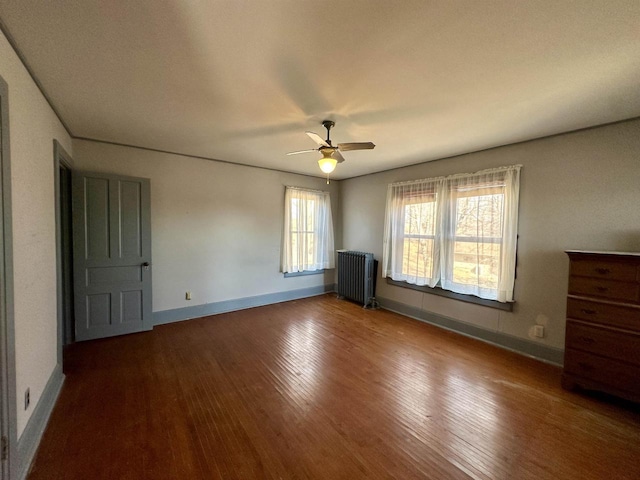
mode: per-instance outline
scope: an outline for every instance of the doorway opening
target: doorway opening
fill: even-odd
[[[58,309],[58,363],[63,366],[63,350],[65,346],[75,342],[75,332],[73,302],[73,253],[72,230],[72,208],[71,185],[72,159],[58,142],[54,140],[54,169],[56,186],[56,233]]]

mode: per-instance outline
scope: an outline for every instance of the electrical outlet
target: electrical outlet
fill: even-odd
[[[27,388],[25,392],[24,401],[24,409],[27,410],[30,404],[30,388]]]
[[[191,292],[189,291],[188,290],[185,294],[185,299],[187,300],[191,300]]]
[[[534,336],[539,338],[543,338],[544,336],[544,326],[542,325],[535,325],[534,328]]]

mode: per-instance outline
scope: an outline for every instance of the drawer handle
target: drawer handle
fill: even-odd
[[[594,343],[594,339],[589,337],[581,336],[580,336],[576,338],[579,338],[577,339],[584,343],[590,345]]]
[[[608,287],[598,286],[597,288],[596,286],[596,290],[603,293],[608,291],[609,289]]]
[[[593,370],[594,367],[591,365],[587,363],[583,362],[578,362],[578,365],[581,369],[586,370],[588,371]]]
[[[597,313],[597,311],[590,309],[581,309],[581,312],[588,315],[593,315]]]
[[[610,269],[606,268],[604,268],[600,267],[595,269],[597,273],[602,274],[600,275],[605,275],[611,273]]]

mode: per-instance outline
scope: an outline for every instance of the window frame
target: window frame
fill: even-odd
[[[315,275],[324,274],[327,269],[322,269],[318,270],[306,270],[299,272],[283,272],[284,278],[300,277],[301,276]]]
[[[334,249],[333,226],[330,197],[329,192],[296,187],[285,186],[284,224],[283,229],[283,246],[281,270],[285,278],[324,273],[325,270],[335,268],[334,261]],[[307,252],[307,258],[298,257],[302,252],[298,249],[301,244],[310,246],[312,253]],[[312,213],[311,224],[305,219],[301,225],[300,220]],[[307,202],[303,209],[300,202]],[[294,253],[294,246],[298,247]],[[310,198],[301,198],[306,195]]]
[[[435,225],[437,215],[435,211],[433,213],[434,221],[433,234],[406,233],[407,213],[407,207],[411,205],[418,205],[430,203],[434,205],[434,210],[436,209],[437,201],[437,192],[433,189],[422,191],[418,194],[412,195],[405,202],[403,198],[402,208],[403,214],[397,218],[396,230],[401,233],[402,240],[399,242],[402,246],[395,251],[396,261],[400,264],[404,264],[404,255],[406,240],[416,239],[420,240],[423,239],[433,241],[432,249],[435,245],[436,238]],[[424,281],[431,282],[435,273],[436,266],[432,258],[431,265],[431,277],[423,277]],[[409,271],[405,272],[403,270],[402,274],[406,277],[418,276],[412,275]],[[431,199],[428,202],[422,201],[427,199]]]
[[[450,221],[453,226],[457,223],[459,208],[458,200],[462,198],[478,198],[490,195],[502,195],[502,210],[504,210],[505,198],[505,186],[482,185],[482,181],[478,183],[463,189],[452,188],[455,192],[455,207],[443,221],[446,223]],[[504,236],[496,237],[485,237],[479,236],[471,237],[456,235],[454,230],[454,234],[449,238],[445,238],[444,242],[449,242],[450,246],[447,250],[451,258],[446,260],[452,264],[451,280],[450,283],[462,286],[466,285],[465,284],[454,281],[456,247],[458,242],[478,245],[481,244],[498,244],[501,251],[504,240]],[[482,297],[469,293],[456,292],[446,288],[442,284],[442,278],[440,278],[436,286],[444,292],[450,292],[456,295],[467,295],[484,301],[502,303],[496,300]],[[449,226],[445,230],[450,231]],[[474,175],[470,173],[470,178]],[[503,231],[502,224],[500,230]]]
[[[292,225],[289,231],[289,239],[292,245],[294,245],[294,237],[297,245],[301,239],[311,237],[312,241],[316,242],[318,234],[318,222],[313,214],[312,223],[313,229],[300,229],[301,225],[297,225],[298,229],[294,230]],[[315,199],[306,199],[306,200],[295,198],[291,198],[291,210],[293,210],[293,204],[298,203],[295,209],[299,209],[302,207],[298,204],[303,201],[309,203],[318,201]],[[300,274],[308,272],[315,272],[319,270],[301,270],[303,271],[291,272],[284,272],[287,274]],[[309,227],[309,223],[305,221],[303,227]],[[298,259],[297,265],[300,265],[300,259]],[[309,205],[307,205],[305,209],[309,209]],[[294,263],[292,258],[291,264]]]
[[[385,220],[384,259],[382,274],[389,284],[509,311],[513,309],[516,271],[517,247],[517,210],[519,198],[519,188],[520,164],[472,173],[389,184]],[[454,281],[456,247],[464,243],[474,245],[498,245],[498,264],[491,272],[497,271],[498,278],[493,289],[479,281],[472,283],[462,283]],[[459,199],[466,197],[481,197],[501,194],[499,230],[490,232],[493,236],[467,236],[458,234]],[[405,269],[405,250],[406,240],[415,238],[433,240],[431,266],[437,266],[437,270],[431,272],[432,278],[412,276],[409,268]],[[432,197],[436,209],[433,235],[408,232],[400,227],[407,222],[407,206],[417,203],[412,200],[428,197]],[[503,275],[513,264],[513,274]],[[478,252],[476,262],[478,266],[484,265],[480,262]],[[468,285],[472,291],[462,292]],[[415,278],[417,282],[411,282],[407,278]],[[504,170],[504,181],[499,177]]]

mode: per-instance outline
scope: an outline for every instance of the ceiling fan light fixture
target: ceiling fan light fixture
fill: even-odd
[[[337,160],[332,157],[330,152],[328,155],[323,152],[323,157],[318,162],[319,166],[323,173],[329,174],[334,171],[337,164]]]

